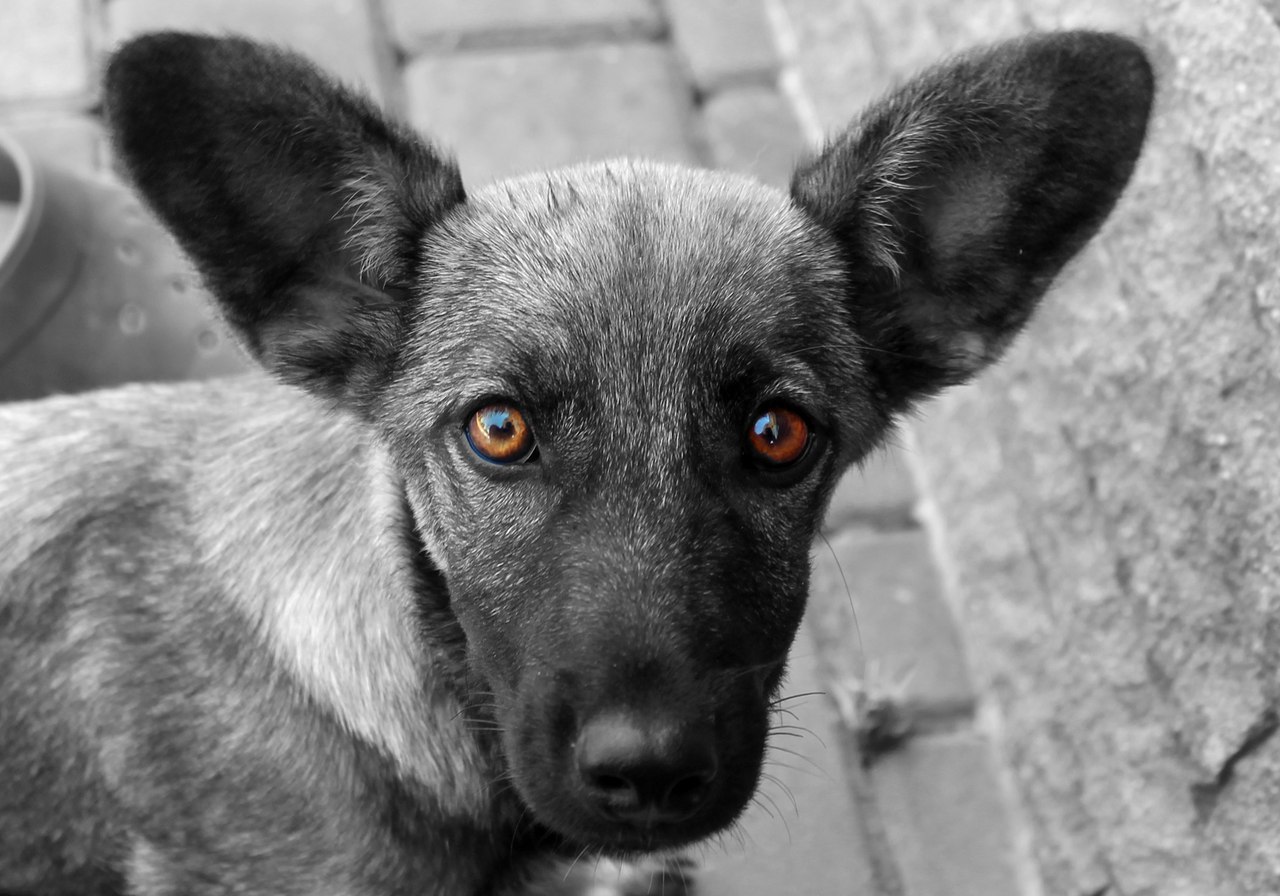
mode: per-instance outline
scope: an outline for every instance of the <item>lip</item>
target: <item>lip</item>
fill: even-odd
[[[661,850],[682,848],[706,838],[724,826],[699,826],[691,830],[687,822],[661,822],[641,827],[636,825],[603,819],[592,831],[589,836],[572,838],[604,852],[620,857],[650,853]]]

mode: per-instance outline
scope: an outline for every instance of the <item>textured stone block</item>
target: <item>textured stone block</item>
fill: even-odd
[[[476,47],[600,40],[651,39],[663,33],[665,24],[654,0],[467,0],[388,0],[386,7],[390,27],[396,41],[409,52]]]
[[[689,96],[665,47],[643,43],[552,49],[467,53],[436,58],[420,57],[406,69],[407,102],[411,122],[457,153],[465,181],[473,187],[498,177],[585,160],[635,156],[690,163],[697,160],[687,132],[692,111]]]
[[[847,531],[815,546],[809,613],[810,622],[827,678],[835,683],[862,683],[878,695],[892,695],[911,714],[946,715],[970,710],[974,697],[956,626],[942,595],[940,581],[928,540],[921,530],[890,533]]]
[[[214,33],[232,33],[267,41],[276,42],[307,55],[326,69],[350,83],[357,84],[381,100],[383,95],[378,47],[367,3],[360,0],[186,0],[111,0],[106,7],[108,34],[112,44],[144,31],[169,28]]]
[[[705,128],[713,160],[718,166],[749,174],[772,186],[786,189],[797,162],[808,149],[789,103],[771,87],[745,87],[724,91],[713,96],[702,107]]]
[[[1274,809],[1280,802],[1280,736],[1273,730],[1250,751],[1240,756],[1233,766],[1231,774],[1220,785],[1214,801],[1202,814],[1206,834],[1226,865],[1234,869],[1237,878],[1248,893],[1275,892],[1276,882],[1280,874],[1280,840],[1273,825]]]
[[[911,896],[1024,896],[1018,878],[1013,832],[988,743],[979,735],[969,731],[911,739],[904,747],[879,759],[870,771],[874,792],[907,892]]]
[[[89,59],[89,43],[81,0],[5,0],[0,6],[0,81],[0,112],[5,104],[55,103],[88,106],[94,88]]]
[[[796,42],[794,63],[802,78],[806,93],[826,129],[833,133],[843,129],[849,120],[904,77],[938,62],[946,54],[1026,32],[1028,10],[1037,3],[1020,0],[914,0],[892,3],[855,0],[775,0]]]
[[[875,452],[860,465],[846,472],[836,488],[824,522],[824,530],[830,533],[857,526],[885,529],[909,528],[915,525],[914,510],[917,499],[917,489],[903,448],[892,446]]]
[[[766,17],[762,0],[668,0],[667,6],[676,42],[700,91],[710,93],[732,86],[747,84],[773,85],[780,63],[771,26]]]

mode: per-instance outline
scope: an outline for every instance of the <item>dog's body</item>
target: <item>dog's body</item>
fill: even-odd
[[[276,377],[128,389],[0,408],[0,893],[472,894],[530,892],[547,864],[591,851],[622,856],[683,846],[729,826],[754,794],[786,654],[804,609],[809,543],[838,474],[869,452],[912,401],[973,374],[1000,354],[1063,264],[1097,228],[1125,184],[1141,143],[1152,85],[1140,51],[1118,38],[1077,33],[1027,41],[963,60],[906,87],[799,172],[790,197],[737,177],[628,162],[584,166],[497,185],[467,198],[451,163],[295,58],[240,41],[160,35],[129,44],[111,63],[106,96],[119,151],[140,189],[191,254],[240,338]]]
[[[46,600],[4,603],[5,649],[0,655],[6,723],[0,730],[5,769],[3,829],[4,858],[4,891],[51,893],[46,877],[63,855],[84,868],[68,879],[65,892],[97,892],[127,867],[132,880],[153,880],[147,843],[163,844],[177,832],[202,855],[199,873],[233,891],[237,881],[259,893],[396,892],[395,879],[435,881],[439,892],[477,892],[482,879],[506,863],[515,816],[503,818],[501,769],[462,711],[453,656],[422,653],[414,633],[446,599],[418,568],[402,515],[368,440],[342,416],[325,413],[304,397],[253,377],[186,386],[142,386],[44,402],[40,414],[5,412],[6,436],[39,447],[6,468],[6,480],[36,486],[21,523],[0,535],[7,594],[44,594]],[[81,466],[49,466],[39,454],[62,441],[86,452]],[[168,892],[169,888],[134,882],[138,892]]]

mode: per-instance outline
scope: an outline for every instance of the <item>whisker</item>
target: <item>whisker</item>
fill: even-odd
[[[786,770],[791,773],[827,783],[833,782],[829,775],[825,775],[815,770],[793,765],[788,763],[773,759],[765,760],[764,766]]]
[[[578,863],[587,852],[590,847],[584,846],[582,849],[574,858],[570,863],[562,879],[562,882],[567,882],[571,874],[572,874]]]
[[[791,803],[793,812],[799,818],[799,808],[793,792],[781,779],[771,774],[765,773],[762,777],[767,781],[781,789]]]
[[[856,609],[847,577],[837,553],[825,534],[819,531],[818,536],[827,548],[835,564],[845,590],[848,603],[853,623],[855,638],[857,643],[859,676],[865,679],[866,669],[866,654],[859,623]]]
[[[732,837],[734,845],[741,855],[746,855],[749,847],[754,849],[758,846],[743,822],[739,821],[734,823],[715,837],[717,847],[727,852],[730,848],[725,839]],[[752,796],[752,803],[759,805],[761,809],[772,817],[767,808],[758,802],[758,797]],[[704,860],[706,851],[704,847]]]
[[[511,841],[509,849],[509,853],[514,854],[516,849],[516,845],[521,826],[530,810],[526,805],[522,810],[520,815],[513,826]]]
[[[827,780],[832,780],[830,775],[826,771],[823,766],[810,756],[802,752],[779,746],[775,744],[769,744],[770,751],[778,751],[795,757],[811,766],[815,770],[821,773]]]
[[[769,731],[770,737],[776,733],[785,735],[794,732],[793,736],[798,736],[802,737],[807,736],[811,737],[815,740],[825,749],[827,746],[824,740],[811,729],[805,726],[793,725],[773,726]]]
[[[815,691],[801,692],[780,697],[771,702],[770,706],[775,707],[782,703],[798,699],[819,696],[819,697],[828,695],[826,691],[816,690]]]
[[[767,815],[770,819],[776,819],[775,813],[769,806],[765,805],[760,794],[757,794],[752,797],[751,802]]]
[[[792,837],[788,822],[775,800],[766,793],[760,791],[757,796],[768,801],[777,813],[776,817],[770,813],[771,817],[775,817],[783,826],[787,834],[788,844],[792,844]]]

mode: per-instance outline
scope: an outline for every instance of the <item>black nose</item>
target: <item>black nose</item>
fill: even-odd
[[[622,711],[593,717],[580,730],[575,752],[581,781],[590,799],[606,814],[620,820],[643,823],[680,821],[691,816],[708,800],[717,771],[714,732],[709,724],[676,725],[663,720],[652,722]]]

